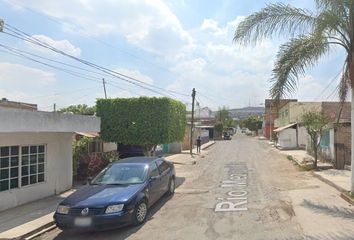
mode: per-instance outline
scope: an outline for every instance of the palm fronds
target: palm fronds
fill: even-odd
[[[308,10],[297,8],[281,3],[274,4],[271,4],[259,11],[249,16],[242,22],[238,26],[234,35],[234,42],[238,42],[246,45],[250,43],[255,43],[261,40],[265,37],[269,37],[276,35],[295,36],[295,34],[304,33],[312,28],[315,22],[315,18],[312,13]]]
[[[271,97],[275,99],[279,99],[295,91],[297,86],[297,80],[299,76],[305,74],[306,68],[314,66],[319,59],[321,57],[328,52],[329,46],[325,38],[319,35],[314,35],[302,35],[298,38],[294,38],[289,42],[281,46],[277,56],[275,66],[273,70],[273,76],[271,80],[272,84],[270,92]]]

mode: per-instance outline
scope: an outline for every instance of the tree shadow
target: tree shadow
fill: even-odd
[[[311,201],[307,200],[303,200],[303,201],[300,205],[304,207],[312,209],[314,212],[319,213],[325,214],[330,216],[335,217],[347,219],[353,219],[354,221],[354,211],[348,208],[339,208],[335,206],[331,206],[322,204],[315,203]]]
[[[342,233],[327,233],[311,235],[307,235],[303,236],[286,238],[270,238],[268,239],[277,240],[354,240],[354,236],[350,233],[344,233],[340,232]],[[265,238],[264,240],[266,240]]]

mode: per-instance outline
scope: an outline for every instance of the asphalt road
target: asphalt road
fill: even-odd
[[[354,208],[342,200],[334,189],[316,179],[308,172],[301,171],[290,162],[286,157],[270,147],[266,141],[261,141],[256,138],[237,135],[230,141],[222,141],[218,142],[208,150],[203,152],[196,165],[176,165],[177,178],[179,186],[174,196],[169,199],[165,197],[152,208],[147,222],[142,227],[127,227],[112,231],[89,233],[63,232],[57,229],[42,235],[40,239],[193,239],[323,239],[354,239]]]

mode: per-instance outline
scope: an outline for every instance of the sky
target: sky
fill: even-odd
[[[239,22],[249,15],[271,3],[280,1],[250,0],[168,0],[164,1],[156,0],[46,0],[0,0],[0,17],[4,22],[64,52],[157,87],[154,92],[114,77],[106,75],[69,58],[0,32],[0,44],[19,49],[52,60],[75,66],[76,68],[54,62],[49,63],[66,71],[62,71],[12,54],[0,46],[0,98],[37,104],[40,110],[51,111],[55,102],[57,109],[78,104],[94,105],[97,98],[104,98],[102,78],[106,78],[107,97],[169,96],[181,101],[190,108],[192,88],[196,88],[196,99],[201,107],[207,106],[214,110],[221,106],[232,108],[251,106],[261,106],[265,98],[269,97],[270,79],[275,57],[280,45],[288,40],[283,38],[266,39],[255,46],[240,46],[232,42],[234,32]],[[330,54],[321,60],[318,65],[299,78],[299,88],[292,97],[304,101],[329,101],[337,100],[336,87],[337,82],[335,78],[341,70],[344,54],[340,49],[334,49]],[[315,6],[311,0],[291,0],[282,2],[312,10]],[[75,71],[74,75],[68,74],[66,70]]]

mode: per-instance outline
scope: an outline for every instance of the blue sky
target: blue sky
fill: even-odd
[[[129,1],[123,0],[65,0],[57,1],[25,0],[0,0],[0,18],[11,25],[70,54],[138,79],[152,85],[189,95],[194,86],[197,92],[197,100],[201,106],[208,106],[214,109],[224,105],[230,108],[249,106],[259,106],[268,95],[271,72],[278,45],[287,39],[269,39],[254,47],[240,47],[232,43],[233,33],[238,23],[246,16],[274,1],[246,0],[195,1],[179,0],[156,1],[142,0]],[[156,96],[157,94],[115,78],[75,69],[88,76],[91,80],[79,78],[7,53],[0,48],[0,97],[5,97],[11,100],[38,103],[40,110],[50,110],[55,102],[59,108],[74,104],[86,103],[92,106],[96,99],[104,96],[101,80],[104,76],[107,81],[107,97],[134,97],[143,95]],[[340,71],[344,56],[340,50],[334,50],[316,67],[300,78],[298,92],[292,96],[304,101],[336,100],[336,82],[326,86]],[[83,68],[87,67],[67,58],[4,34],[0,34],[0,43],[55,60],[60,61]],[[313,8],[313,2],[306,0],[282,1],[300,7]],[[178,94],[173,96],[190,106],[190,97]]]

